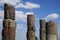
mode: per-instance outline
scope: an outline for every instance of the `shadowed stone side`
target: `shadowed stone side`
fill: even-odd
[[[43,20],[40,20],[40,40],[46,40],[46,24],[45,20],[41,19]]]
[[[35,29],[36,31],[35,26],[34,23],[35,25],[35,20],[34,15],[27,15],[27,40],[35,40]]]

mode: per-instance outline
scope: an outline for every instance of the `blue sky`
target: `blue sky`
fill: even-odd
[[[59,26],[60,22],[60,0],[0,0],[0,33],[1,34],[2,27],[2,23],[4,16],[4,5],[3,7],[4,3],[6,3],[10,4],[14,6],[16,10],[15,9],[16,16],[16,20],[15,20],[17,24],[16,33],[16,40],[26,40],[27,24],[26,22],[27,22],[26,18],[27,20],[27,15],[30,14],[34,14],[35,16],[35,23],[36,31],[36,35],[39,39],[39,28],[40,28],[39,24],[39,20],[43,18],[47,21],[52,20],[53,20],[58,23],[58,33],[60,33],[60,26],[59,28],[60,24]],[[0,35],[0,39],[1,39],[1,35]],[[59,37],[60,39],[60,34]]]

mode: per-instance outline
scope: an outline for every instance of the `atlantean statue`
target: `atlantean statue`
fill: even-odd
[[[28,15],[27,16],[27,40],[35,40],[35,26],[34,23],[35,25],[35,20],[34,15],[30,14]]]
[[[15,17],[15,10],[13,6],[9,4],[4,4],[4,16],[3,25],[2,36],[2,40],[15,40],[15,32],[16,28]]]
[[[40,40],[46,40],[46,23],[44,19],[41,19],[40,22]]]

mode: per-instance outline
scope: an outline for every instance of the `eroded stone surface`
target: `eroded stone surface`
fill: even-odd
[[[57,23],[53,22],[54,21],[50,21],[46,23],[46,33],[47,35],[46,36],[47,40],[58,40],[58,30]]]
[[[11,19],[15,20],[15,9],[12,5],[6,4],[4,4],[4,19]]]

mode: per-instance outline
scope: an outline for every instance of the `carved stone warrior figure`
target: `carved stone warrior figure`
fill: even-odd
[[[28,15],[27,16],[27,27],[28,25],[27,30],[27,40],[35,40],[35,27],[34,22],[35,24],[34,15],[30,15],[32,14]]]
[[[6,4],[4,4],[4,19],[11,19],[15,20],[15,9],[12,5]]]
[[[2,40],[15,40],[15,33],[16,29],[15,16],[15,10],[13,6],[9,4],[4,4],[4,18],[3,23],[2,36]]]
[[[40,40],[46,40],[46,23],[44,19],[41,19],[40,22]]]

